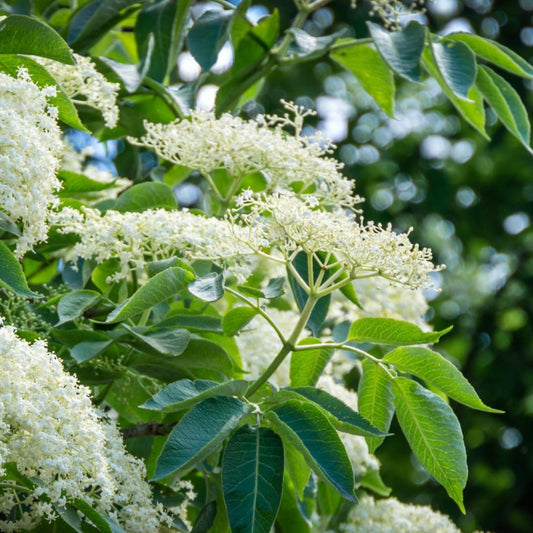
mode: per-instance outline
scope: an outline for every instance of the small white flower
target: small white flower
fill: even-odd
[[[56,121],[58,111],[49,105],[47,97],[55,95],[55,87],[41,89],[34,84],[25,69],[20,69],[16,79],[0,72],[0,210],[8,216],[11,221],[22,225],[22,234],[17,240],[15,253],[19,258],[26,252],[32,249],[34,245],[47,239],[49,217],[50,209],[58,203],[55,192],[62,186],[56,177],[62,146],[59,128]]]
[[[107,80],[102,74],[98,72],[95,65],[90,58],[76,54],[72,54],[76,61],[76,65],[70,65],[42,57],[33,57],[45,67],[70,98],[82,97],[81,103],[94,108],[101,112],[107,127],[112,128],[118,123],[119,111],[117,104],[117,97],[120,86]]]

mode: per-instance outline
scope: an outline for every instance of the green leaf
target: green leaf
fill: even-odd
[[[439,42],[432,42],[430,48],[433,58],[442,78],[451,91],[459,98],[469,100],[469,91],[475,82],[477,71],[475,56],[468,46],[461,42],[447,41],[444,40]]]
[[[335,350],[326,348],[301,351],[295,351],[291,354],[290,367],[290,381],[291,387],[314,386],[317,382],[327,364],[330,360]],[[322,340],[312,337],[299,341],[298,346],[302,346],[320,343]]]
[[[384,432],[388,432],[394,413],[394,408],[392,388],[392,380],[384,370],[377,364],[368,360],[362,360],[362,373],[358,389],[358,407],[360,414],[370,421],[377,428]],[[374,453],[384,440],[382,437],[370,437],[366,439],[370,453]]]
[[[440,354],[424,347],[410,347],[408,348],[398,348],[388,353],[382,360],[394,365],[399,371],[411,374],[423,380],[428,384],[438,389],[454,400],[474,409],[495,413],[502,413],[503,411],[491,408],[485,405],[471,385],[457,368]]]
[[[271,422],[274,430],[284,439],[292,443],[302,454],[311,468],[325,481],[329,483],[346,499],[353,502],[357,502],[354,490],[354,476],[351,464],[344,447],[336,431],[328,419],[319,408],[310,403],[296,400],[291,400],[269,410],[265,415]]]
[[[188,35],[187,40],[188,48],[193,57],[200,65],[204,71],[208,71],[217,61],[218,54],[227,38],[231,19],[233,15],[233,11],[213,10],[208,10],[203,13],[195,22]]]
[[[299,28],[290,28],[286,31],[293,35],[294,41],[291,45],[288,55],[294,55],[301,58],[305,57],[308,60],[317,57],[322,57],[344,32],[342,30],[329,35],[317,37],[312,35],[305,31]]]
[[[119,322],[138,314],[164,301],[177,293],[186,287],[193,278],[191,273],[179,267],[173,267],[165,270],[150,279],[133,294],[130,298],[126,300],[113,311],[108,317],[106,322],[111,323]]]
[[[353,322],[348,333],[348,341],[355,341],[361,343],[366,342],[375,344],[399,346],[418,344],[427,344],[437,342],[441,336],[450,331],[452,327],[436,332],[424,332],[417,326],[413,324],[395,319],[383,318],[364,317]]]
[[[68,44],[62,39],[60,35],[49,26],[38,19],[22,15],[11,15],[0,21],[0,54],[21,54],[45,57],[68,64],[74,65],[74,61]]]
[[[216,273],[212,272],[206,278],[198,279],[188,285],[189,292],[203,301],[212,302],[219,300],[224,295],[224,277],[223,273]]]
[[[206,533],[210,530],[213,525],[215,518],[217,514],[217,504],[216,500],[212,500],[207,503],[200,511],[195,521],[192,529],[190,533]]]
[[[256,298],[274,299],[284,294],[285,290],[284,286],[285,284],[285,277],[279,277],[270,279],[267,285],[264,289],[259,289],[259,288],[247,285],[240,285],[237,287],[239,291],[246,295]]]
[[[24,297],[33,298],[39,298],[42,296],[31,291],[28,286],[24,273],[20,264],[13,254],[5,244],[0,241],[0,286],[5,287]]]
[[[174,356],[146,353],[133,354],[127,365],[134,367],[140,372],[168,383],[187,377],[219,380],[226,376],[231,376],[234,371],[234,365],[229,355],[219,344],[202,339],[192,338],[183,353],[178,356]]]
[[[58,171],[58,177],[62,183],[62,187],[58,194],[62,196],[69,196],[105,190],[114,186],[114,181],[110,182],[103,182],[92,179],[85,175],[63,170]]]
[[[496,113],[498,117],[506,128],[531,152],[530,144],[531,128],[527,110],[515,89],[503,78],[497,74],[491,69],[481,65],[478,69],[477,85],[486,101]]]
[[[209,455],[217,450],[232,431],[236,428],[243,416],[250,412],[251,407],[235,398],[229,397],[217,397],[206,399],[192,408],[180,421],[170,434],[158,460],[154,480],[163,478],[173,473],[180,474],[185,473]]]
[[[26,68],[34,83],[41,88],[52,86],[56,86],[56,96],[47,97],[47,101],[58,109],[58,116],[60,120],[69,126],[86,132],[90,131],[81,123],[76,109],[68,96],[44,67],[31,58],[17,55],[0,55],[0,70],[16,78],[20,67]]]
[[[311,525],[302,515],[299,497],[287,473],[284,477],[284,482],[282,494],[282,499],[275,527],[279,528],[280,533],[312,533]],[[286,441],[283,446],[286,447]]]
[[[191,336],[190,332],[184,329],[170,328],[160,328],[150,331],[145,328],[133,328],[123,323],[122,327],[128,331],[134,338],[140,342],[144,349],[153,350],[161,354],[175,355],[180,355],[186,348],[190,340]]]
[[[107,32],[122,20],[138,9],[139,4],[147,3],[147,0],[94,0],[82,6],[74,15],[69,24],[67,40],[71,47],[83,53],[102,38]]]
[[[311,470],[302,454],[289,442],[285,440],[284,445],[285,468],[293,484],[299,500],[303,500],[305,490],[309,482],[311,474]]]
[[[424,468],[445,488],[449,495],[457,504],[464,514],[463,491],[466,484],[468,472],[466,458],[466,452],[460,425],[455,415],[447,403],[439,396],[431,392],[412,380],[404,378],[397,378],[393,381],[394,399],[398,421],[408,441],[411,448]]]
[[[159,0],[142,9],[138,15],[135,27],[135,38],[138,50],[145,50],[151,35],[154,37],[155,45],[151,55],[151,60],[147,75],[158,82],[163,82],[168,74],[175,65],[176,56],[180,48],[180,34],[176,31],[179,26],[184,11],[188,12],[191,1]]]
[[[420,62],[422,53],[425,45],[426,31],[425,27],[416,21],[412,21],[406,27],[399,31],[390,32],[371,22],[366,22],[369,30],[378,51],[391,68],[401,76],[413,82],[419,82],[421,73]]]
[[[437,81],[444,92],[455,107],[467,122],[471,124],[485,139],[489,139],[485,131],[485,112],[483,104],[483,98],[480,92],[475,85],[471,87],[468,93],[468,100],[457,97],[453,91],[449,87],[438,69],[430,49],[426,49],[423,53],[423,65],[427,72]]]
[[[77,363],[82,363],[87,361],[98,355],[103,352],[106,348],[112,344],[113,338],[108,340],[96,341],[83,341],[75,345],[70,351],[71,356],[75,359]]]
[[[507,71],[519,76],[526,78],[533,78],[533,66],[513,51],[499,43],[471,33],[453,33],[445,36],[445,40],[451,40],[460,41],[468,45],[471,50],[480,57]]]
[[[22,233],[16,224],[4,213],[0,210],[0,230],[8,232],[18,237],[20,237]]]
[[[311,331],[314,336],[318,336],[320,328],[327,316],[331,299],[331,293],[317,300],[306,325]],[[292,291],[299,309],[303,309],[308,299],[308,296],[304,289],[290,271],[288,271],[288,277]],[[293,266],[305,282],[309,279],[308,254],[304,252],[299,252],[293,260]],[[312,262],[313,276],[315,280],[321,270],[320,266],[313,256]],[[324,282],[330,274],[329,270],[324,277]]]
[[[98,529],[101,533],[125,533],[125,531],[119,526],[108,518],[102,515],[85,501],[80,498],[77,498],[73,500],[69,500],[70,504],[86,516]]]
[[[354,46],[339,49],[334,51],[330,54],[331,58],[353,73],[364,89],[391,118],[394,114],[394,101],[395,87],[393,75],[387,64],[383,60],[378,52],[369,46],[354,42]],[[349,42],[342,40],[338,43]]]
[[[257,313],[257,310],[249,307],[236,307],[228,312],[224,317],[222,321],[222,327],[225,336],[234,336],[245,326],[252,320]]]
[[[390,435],[375,427],[367,420],[357,412],[342,401],[323,390],[310,386],[288,389],[283,389],[273,396],[273,401],[278,396],[287,394],[289,398],[293,398],[294,393],[310,401],[323,410],[332,425],[339,431],[355,435],[370,437],[382,437]]]
[[[141,212],[150,209],[162,208],[171,210],[177,209],[178,205],[173,191],[168,185],[158,182],[146,182],[137,184],[123,192],[115,202],[114,209],[120,212],[131,212],[129,211]]]
[[[175,412],[189,408],[205,399],[216,396],[239,396],[244,394],[249,386],[249,382],[242,380],[233,380],[228,382],[220,383],[209,380],[195,380],[183,379],[170,384],[156,394],[139,407],[148,410],[166,412]]]
[[[164,320],[157,324],[158,327],[184,327],[191,331],[205,331],[217,333],[222,333],[221,320],[217,316],[201,315],[197,315],[193,314],[189,315],[184,315],[180,314],[178,315],[174,315]]]
[[[230,524],[233,531],[238,531],[242,533],[269,533],[276,517],[280,503],[283,483],[284,461],[283,445],[279,436],[268,428],[252,428],[248,426],[243,426],[233,434],[226,446],[222,463],[222,487]]]
[[[392,489],[386,485],[381,478],[379,470],[368,470],[363,476],[359,482],[359,486],[367,489],[371,490],[378,495],[384,497],[388,497],[391,493]]]
[[[57,306],[57,312],[59,320],[55,326],[71,321],[83,315],[84,312],[97,304],[100,300],[101,296],[98,292],[90,290],[78,290],[68,293],[62,297]]]

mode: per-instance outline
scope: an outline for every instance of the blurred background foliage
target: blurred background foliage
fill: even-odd
[[[259,100],[268,111],[279,111],[280,97],[317,106],[319,127],[335,139],[338,157],[346,164],[346,174],[357,180],[358,192],[366,197],[365,216],[384,222],[392,218],[401,230],[414,226],[414,240],[433,248],[437,262],[447,264],[447,269],[439,275],[440,294],[430,293],[434,328],[454,323],[454,330],[438,347],[458,363],[487,403],[507,411],[505,415],[494,416],[457,407],[468,449],[470,476],[465,495],[467,515],[463,517],[409,454],[407,445],[399,437],[388,439],[377,454],[383,461],[383,477],[400,499],[430,505],[449,514],[466,532],[478,528],[499,532],[530,532],[533,521],[530,499],[533,459],[529,447],[533,441],[533,333],[530,325],[533,319],[533,202],[532,157],[489,115],[487,119],[492,140],[489,144],[459,118],[434,84],[400,84],[395,121],[380,113],[352,79],[330,63],[320,62],[276,73],[262,90]],[[427,5],[427,19],[434,32],[472,31],[508,46],[531,62],[533,54],[533,1],[435,0]],[[344,29],[350,36],[365,37],[365,5],[354,11],[341,2],[319,11],[305,29],[316,36]],[[531,110],[533,86],[516,78],[510,81]],[[292,15],[287,2],[274,2],[287,19]]]

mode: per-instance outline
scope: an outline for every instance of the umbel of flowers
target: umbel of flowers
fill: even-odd
[[[46,342],[40,341],[31,344],[17,337],[14,328],[0,325],[0,476],[5,475],[7,468],[15,468],[32,483],[25,487],[8,480],[2,483],[0,504],[0,531],[13,532],[31,529],[43,520],[52,521],[67,503],[82,500],[131,532],[157,532],[172,524],[172,517],[165,513],[160,505],[152,505],[150,488],[145,481],[145,468],[143,462],[127,453],[114,422],[103,418],[92,405],[89,389],[80,385],[74,377],[65,372],[61,361],[47,350]],[[15,515],[16,519],[6,518]]]

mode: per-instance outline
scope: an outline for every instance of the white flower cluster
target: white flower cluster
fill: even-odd
[[[5,463],[14,462],[21,474],[36,481],[35,489],[21,492],[15,487],[9,488],[9,481],[4,481],[0,493],[0,531],[13,532],[31,529],[42,520],[53,520],[56,515],[51,503],[61,506],[79,497],[119,523],[129,532],[158,532],[163,524],[171,525],[171,518],[160,506],[154,507],[150,499],[150,488],[144,480],[145,471],[143,463],[126,452],[118,431],[112,423],[101,420],[91,403],[88,389],[78,384],[76,379],[65,372],[59,359],[48,351],[45,342],[38,341],[31,345],[17,337],[14,328],[0,325],[0,475],[5,475]],[[21,515],[13,520],[9,518],[12,510]]]
[[[461,533],[449,517],[434,511],[430,507],[403,503],[394,498],[376,500],[371,497],[367,496],[361,499],[348,515],[346,523],[341,525],[339,529],[342,533]]]
[[[361,477],[369,471],[378,470],[380,465],[377,458],[369,453],[368,446],[364,437],[341,432],[340,431],[339,435],[344,445],[353,467],[355,473],[357,477]],[[357,393],[349,390],[341,384],[335,382],[332,376],[325,374],[319,378],[317,386],[343,402],[357,412],[358,404],[358,400]]]
[[[67,255],[67,259],[78,258],[95,258],[100,262],[113,258],[119,259],[121,268],[114,278],[116,280],[127,277],[132,268],[143,269],[149,260],[159,260],[179,255],[189,260],[202,259],[211,260],[227,269],[241,280],[245,279],[252,273],[255,250],[264,244],[258,241],[249,229],[237,226],[228,221],[192,214],[186,210],[176,211],[168,211],[161,209],[122,213],[111,210],[102,215],[98,210],[85,207],[81,212],[68,207],[56,214],[54,222],[62,233],[75,233],[80,236],[80,240]]]
[[[346,321],[352,322],[363,317],[371,317],[390,318],[410,322],[419,326],[422,330],[427,331],[431,329],[424,318],[429,308],[426,298],[421,288],[414,290],[388,281],[379,277],[355,279],[353,284],[362,309],[355,306],[337,291],[333,293],[329,311],[328,318],[335,323]]]
[[[117,104],[117,97],[120,86],[116,83],[109,82],[96,68],[95,64],[87,57],[76,54],[72,54],[76,61],[76,65],[70,65],[45,58],[38,57],[34,58],[46,68],[69,97],[73,98],[82,97],[81,101],[73,100],[74,101],[95,108],[101,112],[107,127],[112,128],[118,123],[119,111]]]
[[[61,186],[56,177],[62,146],[60,132],[56,119],[58,109],[49,105],[47,98],[55,95],[55,88],[51,87],[41,89],[33,83],[26,70],[20,69],[17,79],[0,72],[0,210],[14,223],[22,223],[22,232],[17,241],[15,254],[20,257],[37,243],[47,239],[50,209],[58,203],[55,193]]]
[[[256,234],[255,241],[266,242],[277,248],[288,258],[298,249],[310,254],[318,252],[332,253],[353,279],[376,275],[411,288],[430,286],[429,273],[441,268],[433,265],[431,250],[411,243],[407,234],[394,232],[390,225],[386,227],[361,220],[356,220],[353,214],[340,209],[329,212],[319,207],[315,197],[300,198],[291,192],[278,193],[269,195],[253,194],[246,190],[237,200],[238,206],[247,210],[238,215],[229,214],[231,220],[248,228]]]
[[[301,136],[303,119],[310,112],[289,103],[286,107],[296,116],[292,117],[263,116],[258,120],[248,121],[226,114],[217,119],[213,114],[203,111],[193,111],[189,119],[175,121],[169,124],[156,124],[145,122],[146,135],[139,139],[128,139],[135,144],[151,148],[161,157],[169,161],[198,171],[207,176],[219,169],[226,170],[231,179],[238,180],[246,175],[261,172],[267,181],[266,190],[271,191],[296,187],[300,194],[313,193],[323,204],[353,206],[362,201],[360,197],[353,195],[354,181],[346,179],[341,173],[342,164],[327,156],[334,147],[322,138]],[[295,135],[290,135],[284,131],[285,127],[293,128]]]
[[[369,0],[371,6],[371,10],[370,14],[377,16],[381,19],[386,27],[391,30],[397,30],[401,28],[401,21],[408,16],[412,16],[417,14],[421,14],[425,12],[425,8],[423,6],[426,0]]]

